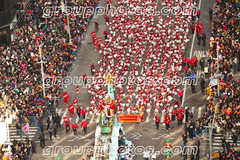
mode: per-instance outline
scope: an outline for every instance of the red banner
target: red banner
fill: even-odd
[[[121,122],[140,122],[140,120],[139,115],[118,115],[118,121]]]

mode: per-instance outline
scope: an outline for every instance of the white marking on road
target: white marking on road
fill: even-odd
[[[201,114],[202,107],[199,107],[198,110],[198,118],[199,116],[200,118]]]
[[[172,120],[171,111],[172,113],[173,107],[174,106],[171,106],[169,110],[170,120]]]
[[[186,123],[186,117],[184,113],[183,123]],[[186,113],[186,109],[190,107],[185,107],[185,111]]]
[[[194,114],[195,107],[192,107],[192,113]]]
[[[130,138],[133,139],[141,139],[139,138],[143,136],[139,133],[132,133]]]
[[[164,122],[164,112],[162,112],[161,117],[161,122]]]
[[[190,53],[190,58],[192,58],[192,54],[195,41],[196,33],[196,28],[194,31],[194,35],[193,36],[191,48]],[[202,0],[199,1],[198,9],[200,10],[201,4],[201,2]],[[198,22],[198,17],[196,17],[196,22]]]
[[[78,115],[75,121],[77,124],[79,120],[79,117]]]
[[[58,108],[58,115],[60,115],[62,111],[61,107],[59,110]]]
[[[168,136],[165,134],[158,134],[160,135],[156,138],[152,138],[152,140],[154,140],[162,138]]]
[[[60,125],[61,123],[62,125],[64,121],[63,116],[64,118],[67,114],[68,110],[66,108],[62,117]]]

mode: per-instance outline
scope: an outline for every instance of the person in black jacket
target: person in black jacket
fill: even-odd
[[[57,129],[57,125],[55,123],[53,126],[53,132],[55,139],[56,137]]]
[[[49,132],[50,140],[52,140],[52,136],[53,130],[51,126],[50,126],[48,130]]]
[[[57,114],[56,118],[57,128],[59,128],[57,127],[61,128],[60,121],[61,117],[60,119],[60,115]]]
[[[32,152],[32,153],[36,153],[36,145],[34,141],[32,140],[31,139]]]
[[[50,116],[48,116],[47,119],[47,130],[48,130],[50,126],[50,121],[51,123],[50,118]]]
[[[233,142],[232,147],[234,147],[236,145],[237,148],[237,143],[238,137],[236,133],[234,133],[232,137]]]
[[[40,132],[39,138],[40,142],[40,147],[44,148],[45,147],[45,143],[44,134],[43,132]]]
[[[204,87],[205,83],[205,82],[203,78],[201,78],[201,82],[200,82],[202,93],[204,93],[205,85]]]
[[[204,71],[204,64],[205,62],[203,58],[201,58],[199,62],[199,63],[201,67],[202,71]]]
[[[225,135],[222,139],[222,147],[224,151],[226,148],[226,138]]]
[[[185,117],[186,123],[188,122],[189,114],[189,108],[187,108],[185,114],[186,119]]]
[[[192,139],[193,139],[193,132],[195,129],[195,125],[194,121],[191,121],[190,125],[189,126],[189,131],[188,129],[189,133],[189,138]]]
[[[206,43],[206,33],[204,32],[202,36],[202,43],[204,47]]]

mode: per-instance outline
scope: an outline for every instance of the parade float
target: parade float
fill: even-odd
[[[105,78],[104,76],[105,82],[106,86],[107,84],[108,89],[108,93],[106,97],[104,99],[104,103],[105,105],[100,114],[100,119],[99,124],[96,129],[95,136],[95,143],[93,147],[92,155],[90,159],[98,160],[102,159],[115,160],[119,159],[119,156],[124,153],[124,155],[129,157],[135,155],[132,153],[128,153],[130,149],[129,148],[133,147],[131,141],[126,140],[125,137],[125,133],[121,124],[118,120],[116,113],[115,97],[114,96],[113,86],[115,77],[113,77],[109,72],[108,74]],[[121,148],[121,150],[118,149]]]

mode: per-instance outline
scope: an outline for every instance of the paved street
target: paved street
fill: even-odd
[[[162,122],[160,126],[160,130],[157,130],[153,119],[153,111],[152,109],[150,120],[149,122],[137,123],[124,123],[123,125],[127,140],[131,140],[135,147],[144,146],[141,148],[145,148],[148,146],[153,146],[155,150],[160,152],[162,147],[164,147],[167,139],[169,139],[173,146],[182,146],[182,136],[184,124],[178,128],[176,121],[171,124],[171,129],[167,132]],[[106,28],[105,20],[103,14],[96,19],[92,19],[89,27],[86,33],[85,39],[78,53],[76,61],[73,63],[75,64],[70,75],[71,77],[76,76],[81,76],[85,73],[91,75],[90,67],[93,62],[96,66],[97,61],[100,57],[100,54],[94,49],[91,37],[91,33],[94,29],[94,22],[99,22],[99,30],[97,33],[97,37],[101,36],[103,39],[103,32]],[[68,134],[65,133],[63,121],[61,122],[62,128],[59,132],[58,130],[57,138],[51,141],[49,139],[49,135],[47,131],[45,131],[46,146],[52,146],[56,148],[58,146],[92,146],[94,142],[96,123],[95,121],[88,126],[88,135],[85,135],[78,130],[78,135],[74,137],[72,131]],[[198,2],[197,6],[200,6],[201,10],[201,16],[199,21],[203,23],[207,38],[207,44],[205,47],[197,45],[197,37],[193,43],[191,32],[190,35],[190,40],[188,43],[186,52],[184,53],[185,57],[194,56],[198,53],[206,53],[211,32],[211,23],[208,15],[209,7],[212,7],[215,1],[203,0],[197,0]],[[186,93],[183,108],[189,108],[194,114],[194,118],[200,116],[204,111],[204,106],[207,96],[201,93],[200,87],[198,84],[196,88],[197,93],[192,95],[190,86],[186,86]],[[37,153],[33,155],[33,160],[42,159],[44,158],[53,160],[60,156],[63,160],[70,160],[81,159],[82,155],[83,155],[77,148],[68,154],[67,148],[65,156],[62,152],[56,153],[53,149],[45,150],[46,157],[43,157],[43,150],[39,147],[39,143],[37,143]],[[78,100],[80,104],[80,106],[88,108],[90,105],[90,99],[87,88],[80,87],[80,92]],[[62,117],[66,116],[70,116],[67,107],[61,99],[58,112]],[[204,142],[201,146],[201,158],[203,159],[208,151],[208,141],[204,138],[200,140]],[[75,85],[69,85],[66,89],[70,96],[70,103],[75,96]],[[76,114],[71,120],[71,123],[75,122],[80,125],[82,118],[78,119]],[[142,150],[138,150],[139,154],[133,158],[137,160],[143,159]],[[174,160],[183,159],[183,155],[173,155],[170,159]],[[158,154],[156,159],[162,160],[167,157],[165,155]],[[106,7],[106,0],[100,0],[100,6]],[[196,140],[189,140],[188,145],[192,145]],[[53,153],[50,157],[46,154],[50,151]],[[198,71],[200,71],[200,67],[198,64]],[[208,81],[208,77],[205,78],[206,82]],[[184,86],[179,87],[184,89]],[[84,152],[84,149],[80,151]]]

